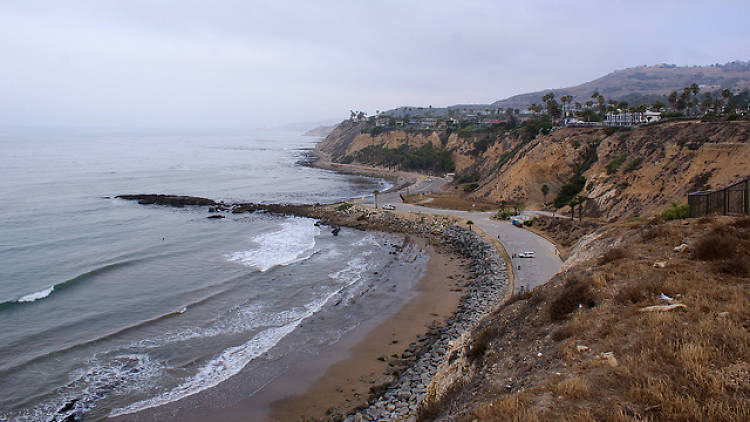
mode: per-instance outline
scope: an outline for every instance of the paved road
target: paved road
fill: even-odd
[[[399,192],[390,192],[379,195],[378,204],[392,204],[396,209],[406,211],[431,214],[450,215],[471,220],[486,233],[500,240],[510,256],[516,255],[520,252],[531,251],[535,252],[535,258],[512,258],[515,290],[517,292],[522,288],[531,289],[547,281],[560,270],[562,263],[554,245],[543,237],[522,228],[515,227],[508,221],[490,220],[494,212],[475,212],[439,209],[403,203],[400,198]],[[441,186],[446,183],[446,179],[434,179],[430,181],[422,181],[410,187],[410,192],[439,191]]]

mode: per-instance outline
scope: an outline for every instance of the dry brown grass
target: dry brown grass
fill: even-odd
[[[487,403],[479,407],[474,413],[474,417],[479,421],[518,422],[539,422],[540,420],[536,413],[530,409],[530,403],[524,394],[515,394],[510,396]]]
[[[590,393],[588,384],[585,378],[579,377],[574,377],[572,378],[568,378],[562,381],[550,384],[550,390],[558,396],[563,396],[575,400],[584,399],[590,397]]]
[[[599,262],[600,265],[606,264],[614,261],[626,258],[630,256],[630,252],[626,249],[621,247],[615,247],[608,250],[600,257]]]
[[[592,291],[592,283],[590,279],[577,275],[569,277],[561,293],[551,303],[549,307],[549,316],[552,321],[559,321],[563,320],[571,313],[580,307],[585,307],[590,308],[596,305],[596,298]]]
[[[404,197],[404,202],[412,204],[421,205],[432,208],[449,209],[471,211],[484,211],[497,210],[500,205],[495,203],[491,203],[480,201],[474,199],[462,197],[456,194],[438,193],[430,193],[428,194],[415,194]]]
[[[614,421],[750,421],[750,279],[739,270],[717,272],[731,258],[735,267],[747,262],[750,251],[743,236],[750,228],[750,222],[719,220],[683,226],[680,222],[667,223],[661,231],[670,241],[655,242],[642,235],[624,236],[621,247],[639,251],[639,258],[621,257],[603,264],[589,263],[567,280],[534,291],[550,298],[548,311],[556,304],[559,309],[554,312],[535,311],[528,300],[522,308],[507,309],[492,318],[504,319],[507,328],[487,343],[489,348],[503,348],[496,353],[509,358],[475,379],[513,379],[514,392],[488,391],[488,397],[474,397],[464,405],[471,409],[464,420],[493,421],[579,420]],[[735,247],[729,257],[718,260],[693,260],[691,255],[673,252],[674,241],[685,239],[692,245],[717,236],[729,239]],[[668,303],[658,297],[662,292],[688,307],[685,311],[640,313],[639,309],[648,305]],[[669,259],[669,266],[663,270],[649,266],[656,259]],[[607,273],[606,282],[592,286],[591,275]],[[578,308],[577,304],[591,295],[598,306]],[[536,358],[536,350],[544,351],[544,358]],[[577,350],[577,345],[586,345],[588,349]],[[601,359],[612,355],[614,360]]]
[[[737,239],[721,233],[713,232],[700,237],[694,246],[694,252],[695,258],[702,260],[716,260],[724,258],[728,258],[734,255],[738,245]]]

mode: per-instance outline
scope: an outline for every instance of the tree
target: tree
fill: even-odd
[[[470,231],[474,231],[472,229],[472,225],[475,223],[471,220],[467,220],[467,222],[466,223],[469,228]]]
[[[376,209],[378,208],[378,204],[377,199],[380,192],[377,189],[373,191],[374,200],[374,204]]]
[[[697,96],[700,90],[699,86],[695,83],[692,83],[689,87],[693,95],[693,100],[694,114],[698,114],[696,113],[695,112],[695,108],[698,104]]]
[[[541,187],[541,191],[543,195],[544,200],[543,200],[546,205],[546,195],[548,194],[549,190],[549,188],[547,184],[543,184]]]
[[[578,195],[574,200],[575,204],[578,205],[579,209],[579,222],[583,223],[582,222],[583,214],[583,208],[584,203],[589,199],[586,196],[582,195]]]
[[[706,113],[713,105],[713,99],[710,93],[706,92],[703,100],[700,104],[700,110],[704,113]]]
[[[727,104],[728,106],[729,101],[732,96],[732,94],[730,90],[725,88],[721,92],[721,96],[723,97],[724,101],[724,106],[725,108]]]
[[[677,110],[677,106],[679,95],[676,91],[671,91],[673,92],[669,94],[668,99],[668,100],[670,104],[674,110]]]
[[[662,110],[660,109],[664,108],[664,104],[660,101],[657,100],[653,105],[652,107],[657,111]]]

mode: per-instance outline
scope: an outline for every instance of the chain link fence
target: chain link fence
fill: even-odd
[[[750,176],[741,181],[719,190],[694,192],[688,194],[688,203],[690,207],[690,217],[698,217],[710,215],[746,215],[750,214]]]

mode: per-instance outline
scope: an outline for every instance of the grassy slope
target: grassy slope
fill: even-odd
[[[750,419],[750,279],[747,272],[750,259],[750,219],[736,220],[728,218],[718,221],[707,219],[665,223],[660,222],[619,224],[600,229],[595,236],[585,236],[566,265],[567,270],[531,294],[514,298],[485,320],[452,354],[452,363],[443,365],[439,376],[453,384],[422,410],[422,420],[495,421],[593,420],[606,421],[663,420],[686,421],[745,421]],[[641,312],[646,306],[681,303],[687,308],[666,312]],[[685,241],[691,248],[684,253],[672,249]],[[654,268],[656,261],[666,261],[665,268]],[[675,299],[671,302],[660,299],[662,293]]]

